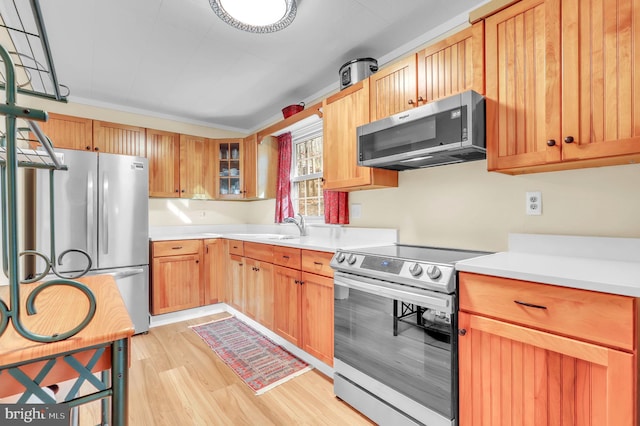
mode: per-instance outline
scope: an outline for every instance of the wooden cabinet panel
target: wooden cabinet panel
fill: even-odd
[[[152,249],[152,256],[155,257],[170,256],[192,254],[196,254],[201,253],[202,241],[197,239],[193,239],[191,240],[181,240],[159,241],[153,242]]]
[[[560,71],[561,59],[560,36],[560,0],[524,0],[486,19],[485,23],[487,150],[488,170],[506,170],[561,161],[559,148],[560,122]],[[546,143],[555,139],[555,147]]]
[[[638,88],[640,81],[640,8],[635,0],[563,0],[562,5],[562,38],[563,42],[562,155],[564,160],[591,159],[640,153],[640,92]],[[573,143],[564,142],[567,137],[573,138]]]
[[[72,149],[93,151],[93,120],[84,118],[63,115],[61,114],[49,113],[49,119],[45,122],[38,123],[43,132],[52,141],[54,148]]]
[[[204,304],[214,304],[223,301],[224,297],[226,281],[226,263],[227,256],[224,249],[224,239],[208,239],[204,241],[204,274],[203,278],[204,298]]]
[[[460,426],[527,425],[539,426],[567,424],[586,425],[632,426],[636,424],[637,401],[636,397],[634,355],[611,349],[479,316],[461,312],[459,316],[459,328],[465,332],[459,338]]]
[[[370,120],[375,121],[417,106],[418,102],[417,95],[417,68],[416,55],[413,54],[381,69],[376,73],[369,77],[370,89]]]
[[[240,240],[228,240],[229,244],[228,249],[230,254],[233,254],[242,257],[244,256],[244,242]]]
[[[279,266],[274,266],[274,331],[292,343],[300,347],[302,346],[301,341],[300,318],[301,320],[301,272],[300,270]]]
[[[333,314],[334,310],[333,279],[313,274],[302,272],[302,294],[301,298],[302,320],[302,349],[329,365],[333,366],[334,326]]]
[[[266,262],[273,263],[274,257],[274,246],[267,244],[258,243],[250,242],[244,242],[244,253],[245,257],[263,261]]]
[[[180,135],[176,133],[147,129],[146,132],[146,149],[149,167],[149,196],[167,198],[176,197],[180,197],[180,185],[179,181],[180,173]]]
[[[634,313],[635,299],[630,297],[595,292],[475,274],[459,273],[459,296],[460,310],[506,320],[576,338],[630,351],[633,350],[635,340]]]
[[[94,120],[93,125],[93,140],[94,150],[100,152],[146,157],[146,128],[140,127]]]
[[[329,277],[333,277],[333,270],[329,265],[334,253],[308,250],[302,250],[301,255],[302,271],[308,272]]]
[[[210,188],[207,188],[205,176],[205,165],[209,164],[211,159],[207,158],[208,151],[206,138],[180,134],[180,196],[185,198],[198,199],[205,199],[214,198]]]
[[[418,52],[417,56],[418,72],[418,102],[431,102],[451,95],[469,90],[473,90],[484,95],[484,21],[480,21],[471,26]]]
[[[244,281],[245,261],[242,257],[235,255],[229,255],[228,274],[228,279],[230,284],[229,299],[229,303],[235,308],[241,311],[244,311],[244,301],[245,297],[244,292]]]
[[[202,305],[204,294],[201,283],[202,271],[202,240],[184,240],[182,241],[175,241],[153,242],[152,247],[152,254],[151,313],[155,315],[196,307]],[[193,246],[197,245],[196,250],[192,250]],[[171,246],[180,248],[174,250]]]
[[[324,128],[323,141],[323,161],[324,189],[349,191],[357,189],[381,187],[398,187],[398,173],[394,171],[357,166],[357,140],[356,131],[357,127],[369,122],[369,80],[363,80],[324,100],[323,105],[323,124]]]
[[[245,284],[244,313],[272,330],[273,326],[274,308],[273,309],[274,297],[273,266],[271,263],[259,261],[254,259],[245,258],[246,267],[244,280]]]
[[[257,320],[258,304],[257,293],[258,295],[258,273],[257,275],[258,266],[260,262],[254,259],[245,258],[244,291],[243,312],[252,319]]]
[[[273,246],[273,252],[274,264],[294,269],[301,269],[301,250],[297,248],[288,247],[282,246]]]
[[[244,149],[243,158],[245,166],[243,169],[243,191],[242,191],[244,198],[254,198],[258,197],[257,167],[258,165],[258,141],[257,134],[253,134],[243,139],[243,151]]]
[[[270,329],[274,329],[274,287],[273,270],[274,266],[270,263],[266,262],[259,262],[257,274],[258,274],[258,283],[256,288],[257,304],[257,320],[266,327]]]

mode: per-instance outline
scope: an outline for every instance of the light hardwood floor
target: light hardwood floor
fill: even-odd
[[[370,421],[334,396],[332,381],[315,370],[303,374],[259,396],[243,383],[189,327],[198,324],[229,315],[224,313],[150,329],[148,335],[137,335],[132,338],[130,378],[129,426],[165,425],[169,426],[212,425],[373,425]],[[81,426],[98,424],[98,403],[93,403],[79,413]]]

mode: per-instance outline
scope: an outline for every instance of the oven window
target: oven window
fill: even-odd
[[[451,316],[428,310],[399,300],[395,300],[354,289],[336,286],[336,291],[341,296],[334,301],[335,317],[335,358],[364,373],[423,405],[449,418],[453,418],[452,346],[451,342],[453,322]]]

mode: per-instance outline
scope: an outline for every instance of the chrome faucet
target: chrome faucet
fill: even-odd
[[[305,222],[304,218],[301,214],[297,213],[300,218],[299,222],[298,220],[297,220],[293,217],[288,217],[283,220],[284,223],[294,223],[298,228],[300,232],[300,236],[305,236],[307,235],[307,231]]]

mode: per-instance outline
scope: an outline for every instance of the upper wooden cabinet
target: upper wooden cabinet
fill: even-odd
[[[276,194],[277,178],[277,167],[278,149],[277,138],[270,136],[263,136],[261,141],[257,133],[243,139],[244,153],[244,190],[243,195],[245,199],[270,199],[275,198]]]
[[[101,121],[93,120],[93,149],[100,152],[139,156],[146,157],[145,128]]]
[[[215,168],[214,161],[215,157],[214,150],[214,145],[208,138],[180,134],[180,196],[184,198],[199,199],[210,199],[214,198],[215,190],[214,172]]]
[[[324,100],[323,105],[324,125],[323,148],[323,161],[324,189],[348,191],[352,190],[381,187],[398,187],[398,172],[382,169],[357,166],[357,140],[356,131],[357,127],[369,122],[369,79],[357,83]]]
[[[180,135],[176,133],[147,129],[146,138],[146,146],[149,169],[149,196],[165,198],[176,197],[180,197]]]
[[[381,69],[376,73],[369,77],[370,91],[370,121],[375,121],[417,106],[418,102],[417,91],[416,55],[413,54]]]
[[[434,101],[451,95],[469,90],[473,90],[484,95],[484,21],[479,21],[472,26],[423,49],[417,53],[417,99],[419,103]]]
[[[633,89],[639,83],[640,45],[635,40],[640,37],[640,11],[631,0],[545,0],[523,0],[487,18],[485,24],[488,169],[512,174],[620,164],[640,160],[640,91]]]
[[[54,148],[82,150],[93,150],[93,120],[85,118],[75,117],[52,113],[48,113],[49,117],[48,121],[39,123],[40,127],[53,143]]]
[[[216,189],[215,194],[216,198],[229,199],[240,199],[244,198],[245,186],[245,156],[244,143],[243,139],[238,138],[236,139],[214,139],[215,163],[215,185]]]

